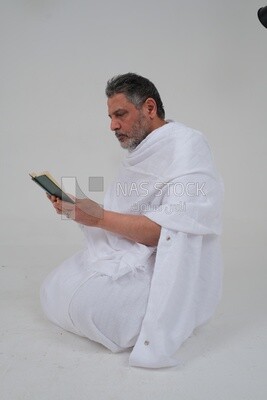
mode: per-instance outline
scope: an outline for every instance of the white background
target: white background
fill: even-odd
[[[265,166],[266,140],[267,32],[257,19],[257,10],[263,4],[259,1],[237,0],[167,1],[163,3],[152,1],[103,1],[37,0],[1,1],[0,24],[1,57],[0,70],[0,125],[1,145],[0,149],[1,199],[0,212],[1,222],[1,243],[54,243],[79,242],[78,230],[70,223],[60,220],[54,213],[40,189],[29,180],[28,172],[48,170],[59,180],[64,176],[76,176],[83,191],[88,195],[88,176],[103,176],[106,188],[115,173],[123,152],[109,128],[104,90],[107,80],[114,75],[131,71],[146,76],[156,84],[164,103],[167,117],[187,124],[203,132],[207,137],[212,148],[217,166],[225,182],[225,234],[242,227],[241,232],[266,229],[266,191]],[[90,193],[91,197],[101,202],[102,193]],[[259,239],[253,232],[252,240]]]
[[[266,207],[266,155],[267,31],[257,20],[257,10],[267,4],[253,0],[180,0],[152,1],[26,0],[0,0],[0,209],[1,279],[0,302],[1,306],[0,369],[3,387],[1,391],[5,399],[109,399],[128,399],[235,400],[265,400],[267,396],[266,373]],[[109,127],[104,89],[108,79],[114,75],[130,71],[144,75],[155,83],[164,102],[167,118],[182,122],[203,132],[211,145],[216,163],[225,183],[223,250],[225,270],[223,299],[214,319],[189,340],[178,353],[186,362],[179,370],[151,371],[127,369],[127,353],[115,356],[93,343],[65,332],[46,321],[41,311],[38,297],[39,285],[47,273],[82,245],[81,234],[74,222],[61,220],[55,213],[42,191],[29,179],[28,172],[48,170],[59,180],[64,176],[76,176],[84,193],[101,202],[104,193],[88,193],[88,176],[103,176],[106,190],[124,153]]]

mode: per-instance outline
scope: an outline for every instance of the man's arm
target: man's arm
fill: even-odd
[[[161,226],[156,223],[145,216],[141,215],[122,214],[115,212],[103,210],[103,218],[99,220],[98,227],[120,235],[125,237],[135,242],[141,243],[148,246],[157,246],[158,242],[160,236]]]
[[[95,202],[88,198],[79,200],[74,204],[63,202],[60,199],[53,196],[48,196],[57,212],[58,213],[67,215],[68,217],[81,224],[89,226],[98,227],[125,237],[130,240],[149,246],[157,246],[161,230],[161,226],[156,223],[145,216],[141,215],[124,214],[116,212],[105,210]]]

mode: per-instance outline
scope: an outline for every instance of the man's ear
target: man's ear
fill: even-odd
[[[149,98],[145,101],[144,106],[144,108],[149,117],[152,119],[157,115],[157,106],[155,100],[153,98]]]

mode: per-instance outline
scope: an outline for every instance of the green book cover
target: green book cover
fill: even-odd
[[[74,204],[76,202],[68,196],[60,187],[59,185],[52,176],[49,172],[44,172],[38,175],[33,172],[34,173],[30,173],[30,175],[33,181],[34,181],[48,193],[48,194],[53,195],[59,198],[64,201],[69,202]]]

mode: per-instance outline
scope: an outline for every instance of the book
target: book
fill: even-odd
[[[63,201],[69,202],[74,204],[75,202],[71,197],[60,188],[60,186],[53,177],[48,171],[44,171],[43,173],[37,174],[33,172],[29,174],[34,182],[36,183],[49,194],[55,196],[59,198]]]

